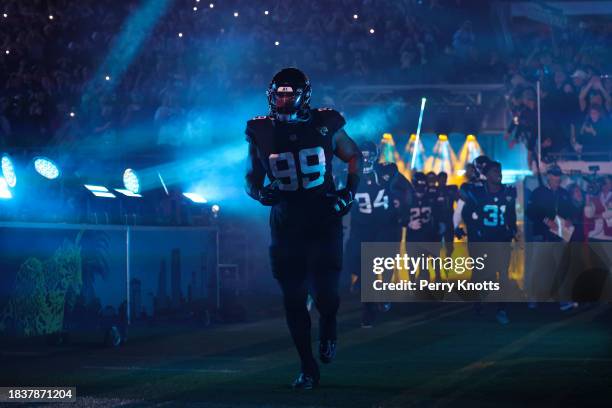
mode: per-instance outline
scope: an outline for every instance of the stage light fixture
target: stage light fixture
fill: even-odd
[[[236,19],[239,15],[239,13],[238,12],[234,12],[233,14]]]
[[[116,196],[105,187],[101,186],[85,184],[84,187],[88,189],[93,195],[97,197],[112,198],[116,198]]]
[[[16,186],[17,180],[15,169],[12,160],[8,154],[4,154],[1,160],[1,164],[3,179],[9,188],[13,188]]]
[[[5,179],[0,177],[0,199],[11,199],[12,195],[10,191],[6,180]]]
[[[129,168],[124,171],[123,175],[123,179],[124,187],[128,190],[137,195],[140,191],[140,181],[135,171]]]
[[[198,193],[190,192],[186,192],[182,194],[184,196],[193,202],[199,204],[207,203],[207,200],[199,194]]]
[[[57,179],[60,175],[60,171],[58,166],[50,159],[46,157],[39,156],[34,158],[34,167],[37,173],[46,178],[50,180]]]
[[[376,31],[372,28],[370,28],[369,32],[370,34],[374,34],[375,32]]]

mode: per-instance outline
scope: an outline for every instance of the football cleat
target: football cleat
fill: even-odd
[[[292,384],[292,388],[295,389],[311,390],[319,385],[319,378],[317,374],[317,376],[306,374],[302,372],[298,376],[296,380]]]
[[[321,363],[328,364],[332,362],[336,355],[336,341],[332,340],[327,340],[325,341],[320,341],[319,348],[319,356]]]

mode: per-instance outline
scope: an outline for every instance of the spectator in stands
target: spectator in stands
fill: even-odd
[[[583,112],[587,112],[592,107],[599,107],[606,113],[612,109],[612,98],[611,96],[603,85],[600,76],[593,76],[582,89],[580,92],[579,97],[580,110]]]
[[[610,119],[604,113],[601,106],[595,105],[589,109],[588,114],[581,127],[574,146],[576,152],[580,154],[585,153],[607,152],[611,145],[612,129]]]
[[[467,20],[462,25],[455,33],[453,36],[452,46],[457,56],[463,59],[466,59],[471,56],[475,49],[476,38],[473,32],[472,23],[471,21]]]
[[[596,191],[588,195],[585,210],[584,209],[586,231],[588,232],[588,239],[595,242],[604,241],[612,241],[612,176],[608,175],[598,180],[600,187],[600,191]]]

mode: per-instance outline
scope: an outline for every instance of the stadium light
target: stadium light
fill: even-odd
[[[267,10],[265,10],[264,13],[264,15],[269,15],[269,11]]]
[[[5,179],[0,177],[0,199],[11,199],[12,195],[8,187],[7,183]]]
[[[275,41],[274,45],[277,46],[281,45],[280,44],[280,42],[279,41]]]
[[[13,188],[16,186],[17,180],[15,169],[13,162],[8,154],[4,154],[1,160],[1,164],[3,180],[4,180],[8,187]]]
[[[49,15],[49,19],[52,20],[54,19],[54,16],[53,15]]]
[[[369,31],[370,34],[374,34],[375,32],[376,31],[372,28],[370,28]]]
[[[6,18],[9,16],[5,13],[3,13],[3,17]]]
[[[234,12],[233,14],[236,19],[239,15],[239,13],[238,12]]]
[[[209,8],[212,8],[210,9],[214,8],[214,3],[210,3],[209,6]]]
[[[93,195],[97,197],[112,198],[116,198],[116,196],[105,187],[101,186],[85,184],[84,187],[88,189]]]
[[[10,54],[10,50],[8,48],[6,51],[5,49],[5,54],[9,55]]]
[[[138,197],[138,198],[142,197],[142,195],[137,193],[134,193],[126,189],[115,189],[115,191],[120,193],[128,197]]]
[[[194,12],[198,10],[197,6],[194,6],[193,9]]]
[[[199,194],[198,193],[190,192],[186,192],[182,194],[184,196],[193,202],[199,204],[207,203],[207,200]]]
[[[179,32],[178,35],[179,38],[182,38],[183,37],[183,33],[181,32]]]
[[[34,158],[34,167],[37,173],[46,178],[50,180],[57,179],[60,175],[60,171],[58,166],[50,159],[46,157],[39,156]]]
[[[106,81],[110,81],[110,79],[111,79],[109,75],[106,75],[105,78]]]
[[[353,17],[353,19],[356,19],[354,20],[358,19],[359,15],[358,17],[358,14],[354,14]]]
[[[125,189],[126,189],[135,194],[138,194],[140,191],[140,181],[135,171],[129,168],[124,171],[123,176],[123,182]]]
[[[69,115],[71,117],[75,117],[75,112],[70,112]]]

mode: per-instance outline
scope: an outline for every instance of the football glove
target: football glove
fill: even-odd
[[[353,193],[347,189],[337,190],[335,194],[331,196],[335,198],[332,201],[332,207],[334,213],[340,216],[344,216],[349,212],[354,199]]]
[[[280,202],[280,197],[279,190],[275,188],[277,184],[273,183],[266,186],[259,190],[258,195],[258,200],[262,205],[267,206],[272,206]]]

